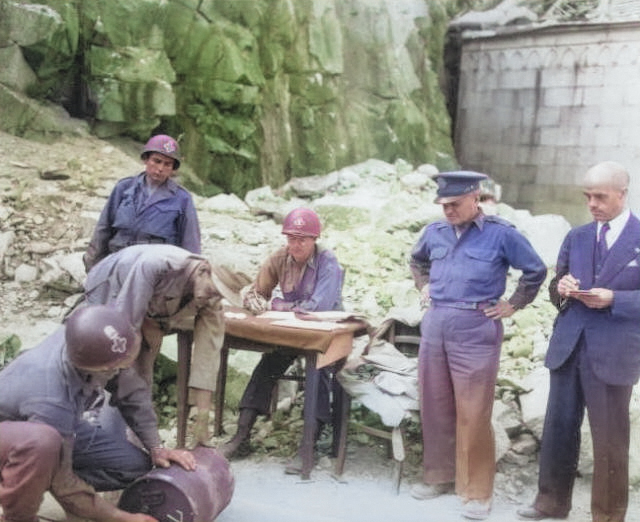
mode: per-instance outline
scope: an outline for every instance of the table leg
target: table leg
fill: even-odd
[[[181,448],[185,447],[186,441],[186,431],[188,416],[188,387],[191,359],[191,351],[193,340],[193,332],[189,331],[180,331],[177,333],[178,353],[177,395],[177,447]]]
[[[335,468],[335,474],[340,477],[343,473],[346,456],[346,449],[349,417],[350,413],[351,398],[337,380],[336,378],[334,390],[335,395],[334,410],[334,434],[332,452],[334,457],[336,457]]]
[[[316,367],[317,356],[314,351],[305,355],[304,414],[304,418],[303,439],[300,448],[300,454],[302,461],[302,471],[301,476],[303,480],[308,480],[314,463],[314,452],[316,425],[317,424],[316,415],[319,383],[320,375]]]
[[[224,408],[225,394],[229,348],[223,345],[220,356],[220,364],[216,387],[215,398],[215,408],[214,431],[214,435],[218,436],[222,435],[222,425]]]

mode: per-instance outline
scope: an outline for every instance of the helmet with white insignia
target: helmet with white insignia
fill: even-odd
[[[88,371],[98,372],[130,367],[140,352],[140,340],[133,327],[123,315],[113,307],[102,305],[90,305],[78,309],[67,319],[65,335],[68,359],[75,367]]]

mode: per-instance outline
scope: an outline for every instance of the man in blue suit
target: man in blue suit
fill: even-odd
[[[594,221],[569,232],[560,250],[555,277],[550,285],[551,300],[559,310],[544,364],[550,369],[550,390],[540,452],[538,494],[532,506],[518,511],[520,519],[566,518],[571,508],[572,487],[576,476],[580,442],[580,430],[586,406],[592,435],[594,463],[592,485],[591,508],[593,522],[618,522],[624,520],[628,502],[629,405],[633,386],[640,376],[640,222],[627,207],[629,176],[625,168],[615,162],[602,162],[589,169],[584,177],[583,192]]]

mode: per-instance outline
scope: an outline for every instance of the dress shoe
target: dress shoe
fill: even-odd
[[[490,514],[491,510],[491,501],[469,500],[464,506],[462,514],[464,518],[472,520],[484,520],[488,518]]]
[[[551,518],[550,516],[544,513],[539,510],[534,506],[531,506],[517,510],[517,514],[520,520],[541,520]]]
[[[454,482],[446,482],[448,483],[433,484],[431,485],[422,483],[413,485],[410,491],[411,496],[419,500],[428,500],[446,494],[452,493],[454,490]]]

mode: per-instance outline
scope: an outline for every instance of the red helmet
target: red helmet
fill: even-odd
[[[104,305],[90,305],[77,309],[67,320],[65,334],[68,358],[73,365],[79,368],[90,371],[103,371],[130,367],[140,352],[140,340],[133,327],[119,311],[112,307]]]
[[[311,209],[301,207],[293,210],[284,218],[282,230],[282,234],[289,235],[314,237],[315,238],[320,237],[321,227],[318,215]]]
[[[166,135],[156,135],[149,139],[145,145],[141,157],[142,159],[146,159],[150,153],[155,152],[162,154],[171,158],[174,160],[174,170],[178,169],[180,165],[180,150],[177,141],[170,136]]]

